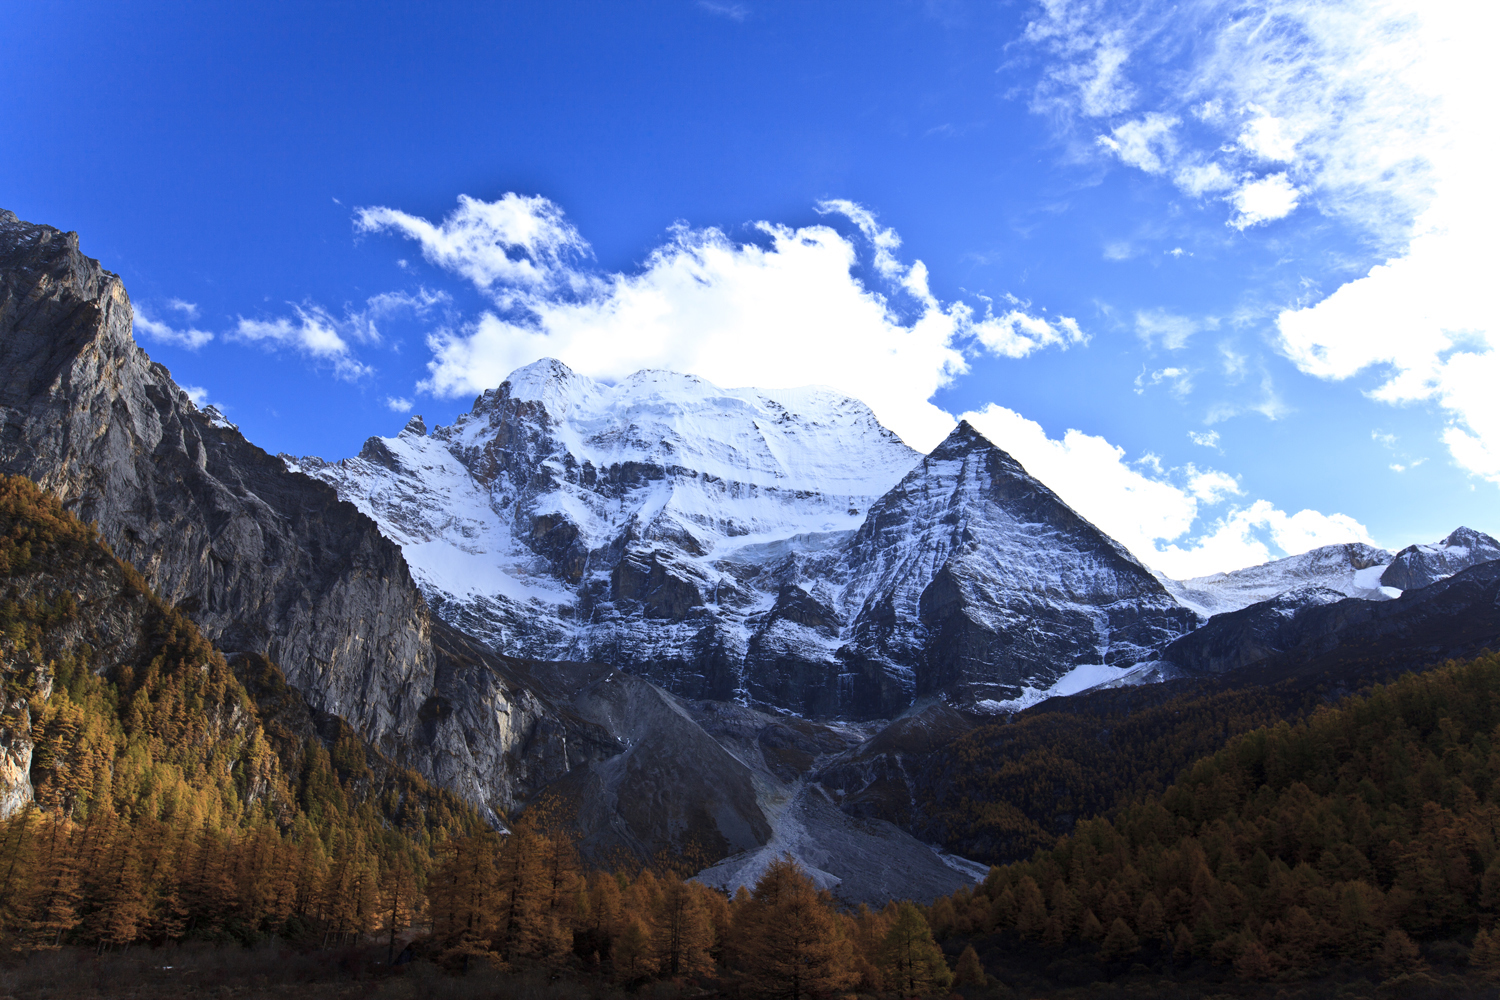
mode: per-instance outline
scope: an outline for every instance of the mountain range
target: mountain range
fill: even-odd
[[[1426,663],[1500,642],[1500,542],[1462,527],[1440,542],[1391,553],[1368,545],[1331,546],[1244,570],[1186,581],[1162,579],[964,422],[927,456],[911,451],[860,402],[825,389],[722,389],[694,376],[651,370],[605,385],[547,359],[516,371],[449,426],[428,428],[421,416],[345,460],[266,455],[214,408],[200,408],[133,339],[131,304],[120,279],[80,252],[77,235],[0,216],[0,472],[27,476],[62,500],[224,652],[273,660],[312,709],[344,720],[373,749],[467,799],[499,826],[542,794],[567,799],[590,852],[696,850],[707,880],[733,889],[783,849],[849,901],[943,894],[984,870],[921,843],[917,787],[922,762],[985,722],[1077,688],[1230,676],[1251,684],[1351,663],[1380,643]],[[23,782],[12,780],[0,799],[16,809]]]

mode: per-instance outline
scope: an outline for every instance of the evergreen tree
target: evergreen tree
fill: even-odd
[[[921,911],[909,900],[898,904],[891,920],[884,944],[886,979],[901,997],[923,996],[936,988],[946,988],[952,981],[952,976]]]
[[[831,899],[822,896],[788,854],[770,864],[752,892],[746,917],[741,959],[749,989],[758,996],[796,1000],[842,990],[856,981],[851,943],[838,932]]]
[[[957,987],[967,987],[978,988],[986,985],[987,977],[982,964],[972,944],[969,944],[961,953],[953,971],[952,984]]]

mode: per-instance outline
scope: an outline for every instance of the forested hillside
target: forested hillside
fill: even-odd
[[[1201,959],[1251,981],[1325,974],[1342,962],[1378,969],[1387,976],[1419,973],[1431,963],[1500,974],[1500,932],[1492,939],[1500,894],[1500,656],[1488,655],[1397,680],[1292,724],[1284,722],[1247,733],[1190,767],[1172,787],[1123,807],[1113,819],[1086,820],[1069,836],[1027,861],[993,869],[981,889],[938,902],[931,912],[933,927],[953,950],[970,943],[994,974],[1028,959],[1066,967],[1061,974],[1091,977],[1136,966],[1161,976]]]
[[[320,939],[369,929],[381,910],[409,911],[434,845],[480,825],[471,808],[368,750],[342,722],[310,712],[269,661],[244,658],[237,673],[184,616],[151,594],[134,568],[115,559],[92,531],[24,477],[0,480],[0,756],[0,941],[14,950],[83,942],[101,948],[194,935],[252,939],[266,932]]]

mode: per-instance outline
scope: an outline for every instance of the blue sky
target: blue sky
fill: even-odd
[[[722,384],[828,383],[863,398],[914,446],[929,447],[963,414],[1151,565],[1184,577],[1327,543],[1362,538],[1390,547],[1439,538],[1460,523],[1500,534],[1500,411],[1487,388],[1499,378],[1488,232],[1496,207],[1483,176],[1491,130],[1480,98],[1494,83],[1466,5],[1090,2],[779,3],[666,1],[636,4],[83,4],[27,5],[10,12],[0,94],[0,204],[26,219],[80,231],[85,251],[122,275],[138,309],[141,344],[269,450],[343,458],[371,434],[394,434],[413,411],[444,424],[513,367],[547,353],[605,379],[648,365],[692,370]]]

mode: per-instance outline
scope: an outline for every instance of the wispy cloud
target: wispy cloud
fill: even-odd
[[[698,6],[707,12],[739,22],[743,22],[750,15],[750,10],[746,5],[722,0],[698,0]]]
[[[153,341],[195,351],[214,340],[214,333],[190,327],[176,328],[166,322],[153,318],[143,305],[135,304],[133,312],[133,329]],[[168,308],[184,312],[188,319],[194,318],[198,312],[196,306],[173,299],[168,302]]]
[[[1190,337],[1202,329],[1218,325],[1214,320],[1201,321],[1187,316],[1175,314],[1163,309],[1136,311],[1134,319],[1136,332],[1143,341],[1174,351],[1186,347]]]
[[[1211,430],[1205,432],[1189,431],[1187,435],[1192,442],[1197,445],[1214,449],[1219,450],[1220,435],[1219,431]]]
[[[272,349],[290,349],[332,369],[337,377],[352,381],[372,374],[375,369],[356,355],[355,345],[375,346],[384,341],[379,324],[400,312],[410,312],[419,316],[448,301],[446,294],[430,292],[423,288],[414,293],[401,291],[382,293],[368,299],[362,309],[346,308],[341,316],[315,303],[289,304],[293,314],[268,318],[239,317],[234,328],[225,334],[226,339],[257,344]]]
[[[1148,387],[1168,383],[1172,394],[1181,400],[1191,393],[1193,386],[1193,374],[1191,370],[1180,367],[1169,367],[1148,373],[1144,368],[1134,381],[1135,393],[1139,395],[1144,393]]]

